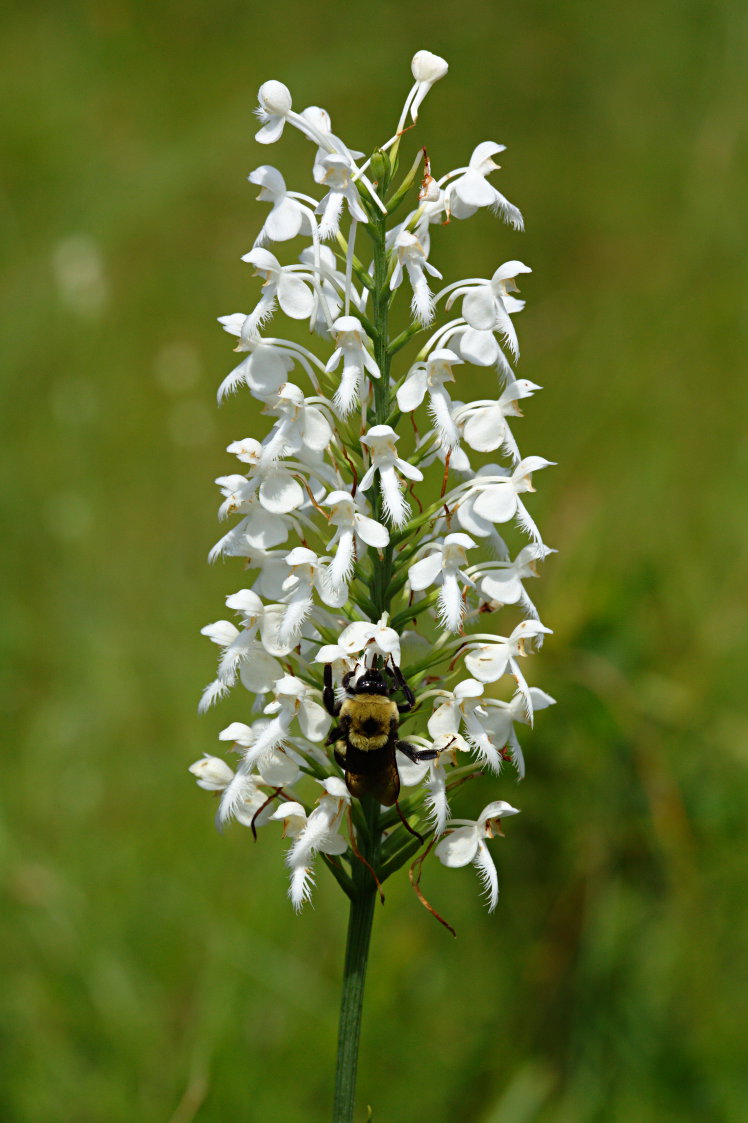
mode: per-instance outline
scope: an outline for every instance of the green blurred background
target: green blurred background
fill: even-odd
[[[465,161],[476,142],[494,138],[509,146],[496,182],[527,216],[524,236],[483,215],[435,235],[434,259],[449,280],[489,272],[513,256],[534,267],[524,286],[521,374],[545,386],[515,429],[522,449],[560,462],[540,477],[531,508],[558,553],[532,591],[554,635],[531,672],[560,702],[525,740],[529,776],[518,791],[509,775],[484,793],[514,800],[524,811],[494,846],[503,890],[492,917],[479,904],[474,872],[427,867],[423,887],[460,933],[455,942],[422,910],[401,874],[375,922],[359,1092],[379,1120],[487,1123],[653,1123],[747,1119],[745,1032],[746,615],[746,138],[748,11],[738,0],[551,4],[308,4],[39,3],[6,17],[0,65],[5,156],[0,201],[5,263],[2,302],[4,496],[3,683],[2,955],[0,1119],[9,1123],[178,1123],[241,1120],[315,1121],[327,1119],[346,911],[338,888],[321,872],[314,906],[297,919],[288,906],[281,848],[269,835],[213,831],[210,802],[185,771],[230,720],[247,717],[239,697],[199,720],[194,706],[214,667],[214,649],[197,635],[242,581],[238,562],[209,570],[204,559],[216,536],[214,476],[228,469],[227,442],[261,430],[246,394],[215,411],[213,394],[234,356],[214,317],[249,307],[258,290],[241,261],[265,215],[243,177],[261,162],[277,163],[293,188],[310,190],[308,143],[291,136],[269,151],[252,142],[256,87],[270,76],[287,82],[298,105],[323,104],[348,143],[365,150],[389,136],[410,83],[409,57],[422,46],[446,56],[452,71],[426,99],[419,130],[439,174]]]

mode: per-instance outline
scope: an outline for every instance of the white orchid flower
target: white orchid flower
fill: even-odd
[[[233,779],[234,771],[220,758],[205,754],[202,758],[189,766],[189,770],[196,778],[198,786],[208,791],[223,791]]]
[[[431,87],[448,72],[448,63],[441,57],[427,50],[418,50],[411,60],[411,70],[415,83],[407,95],[398,123],[395,134],[380,148],[383,151],[398,143],[405,126],[409,111],[413,125],[417,120],[420,107]]]
[[[340,220],[344,202],[346,202],[352,221],[368,223],[368,218],[361,204],[356,185],[352,178],[352,171],[350,163],[345,157],[335,154],[324,156],[321,162],[323,173],[319,182],[328,188],[328,192],[317,206],[316,213],[321,216],[320,227],[320,238],[326,239],[338,236],[340,227]]]
[[[281,673],[281,668],[275,659],[268,654],[261,639],[257,637],[264,613],[264,607],[259,597],[250,590],[243,590],[226,598],[227,606],[240,613],[242,626],[241,630],[227,620],[220,620],[201,629],[201,634],[205,635],[220,647],[221,651],[216,680],[205,688],[199,706],[199,712],[203,712],[228,693],[235,684],[238,675],[246,689],[255,694],[268,692]]]
[[[529,687],[517,660],[537,650],[545,634],[552,634],[551,630],[535,619],[526,619],[516,626],[509,637],[482,635],[477,641],[472,639],[466,646],[465,665],[470,674],[481,683],[493,683],[509,672],[514,677],[527,708],[528,714],[532,720],[532,699]]]
[[[220,538],[210,550],[208,559],[211,564],[221,557],[247,557],[255,550],[269,550],[285,542],[289,535],[290,530],[296,528],[298,524],[293,515],[281,516],[270,516],[259,503],[259,499],[255,495],[249,504],[250,512]]]
[[[332,427],[324,413],[315,403],[318,399],[305,398],[302,390],[293,383],[287,382],[269,399],[262,412],[279,417],[270,433],[263,442],[263,459],[276,461],[279,457],[302,453],[309,457],[318,456],[326,451],[332,437]]]
[[[491,141],[481,143],[473,150],[468,167],[452,171],[440,181],[440,185],[456,175],[460,176],[451,182],[446,190],[448,211],[457,219],[464,219],[473,215],[482,207],[488,207],[518,230],[523,229],[524,224],[521,212],[502,195],[486,178],[491,172],[500,168],[491,157],[505,150],[505,146]]]
[[[467,549],[475,548],[476,544],[467,534],[449,533],[442,542],[429,544],[426,548],[431,552],[409,568],[408,572],[411,589],[416,593],[436,584],[439,586],[439,608],[440,624],[455,633],[461,629],[465,608],[461,587],[473,586],[474,582],[465,570],[467,563]]]
[[[308,319],[313,312],[315,301],[313,291],[309,288],[317,285],[314,275],[302,265],[291,265],[283,266],[271,252],[261,247],[257,247],[242,256],[242,260],[253,266],[255,273],[263,279],[260,301],[249,315],[246,332],[256,333],[262,324],[271,318],[278,303],[283,312],[292,319]]]
[[[271,787],[282,787],[293,785],[300,777],[299,759],[287,744],[271,747],[254,762],[253,766],[263,783]],[[233,722],[219,734],[219,739],[225,742],[231,742],[235,750],[244,756],[252,749],[269,723],[269,719],[261,718],[254,722],[251,727],[241,722]]]
[[[245,513],[256,492],[263,508],[271,514],[288,514],[301,506],[306,500],[306,493],[292,473],[281,461],[262,462],[261,455],[249,477],[236,475],[217,478],[216,483],[220,486],[225,499],[219,510],[219,517],[224,518],[233,513]],[[245,449],[249,441],[245,440],[228,447],[230,451],[235,451],[236,444]]]
[[[431,827],[437,836],[444,832],[450,812],[447,790],[447,774],[444,761],[450,760],[455,764],[457,751],[471,752],[469,744],[460,735],[444,734],[432,741],[413,735],[409,739],[416,747],[437,751],[437,757],[427,762],[415,763],[398,750],[397,755],[397,765],[402,785],[406,787],[415,787],[422,784],[424,788],[424,803]]]
[[[380,486],[385,512],[394,526],[401,527],[407,520],[410,508],[403,497],[397,477],[397,472],[413,481],[423,481],[423,475],[419,469],[397,456],[396,443],[399,437],[389,425],[374,425],[360,440],[368,448],[371,458],[371,464],[360,482],[359,489],[366,492],[373,482],[375,474],[379,474]]]
[[[455,448],[459,442],[459,432],[452,415],[452,402],[449,394],[445,387],[445,383],[455,381],[451,367],[464,361],[456,353],[448,349],[435,349],[426,360],[417,362],[413,365],[396,395],[399,409],[404,412],[410,412],[419,407],[427,393],[429,398],[429,411],[439,436],[440,443],[445,448]]]
[[[330,508],[330,524],[336,527],[335,533],[326,547],[333,555],[327,571],[328,580],[335,589],[346,586],[352,572],[357,549],[363,553],[368,545],[380,551],[387,546],[390,539],[389,532],[386,527],[356,509],[356,502],[348,492],[337,490],[332,492],[323,500],[322,505]]]
[[[482,399],[460,406],[453,412],[454,421],[466,443],[475,451],[490,452],[501,448],[510,458],[514,465],[520,460],[519,449],[507,423],[507,417],[512,416],[522,417],[523,413],[517,404],[519,400],[530,396],[542,387],[528,380],[521,379],[511,381],[497,400]]]
[[[343,665],[354,660],[353,666],[348,665],[347,669],[353,669],[354,664],[362,662],[354,657],[363,653],[365,663],[368,657],[371,664],[378,655],[386,662],[391,661],[399,666],[401,659],[400,637],[396,631],[389,626],[388,615],[385,613],[376,624],[369,621],[356,621],[347,626],[340,635],[337,644],[322,646],[317,655],[317,662]]]
[[[473,278],[450,285],[437,294],[437,301],[442,295],[450,294],[444,307],[448,312],[455,300],[462,298],[462,315],[470,329],[483,332],[499,332],[505,340],[513,356],[518,358],[519,346],[515,329],[509,314],[520,311],[525,303],[509,295],[518,290],[515,279],[520,273],[530,273],[531,269],[521,262],[513,260],[505,263],[496,270],[490,280],[483,278]]]
[[[262,84],[258,92],[258,108],[254,111],[263,126],[255,135],[255,140],[263,144],[273,143],[279,139],[283,132],[284,126],[292,108],[292,98],[289,90],[284,84],[276,80],[270,80]]]
[[[450,498],[459,503],[457,510],[457,517],[460,524],[468,533],[486,538],[490,524],[503,524],[515,518],[520,527],[538,544],[542,544],[540,532],[519,497],[526,492],[535,492],[532,483],[532,473],[555,463],[532,455],[521,460],[511,472],[498,465],[485,465],[476,474],[474,480],[455,489]]]
[[[218,758],[206,754],[203,758],[190,766],[189,770],[196,778],[198,785],[204,789],[223,793],[216,819],[219,829],[231,818],[235,818],[241,825],[258,827],[267,823],[272,818],[272,808],[268,803],[267,794],[259,785],[264,781],[240,769],[235,773],[225,762]],[[225,793],[230,793],[228,800]]]
[[[501,759],[498,751],[491,739],[485,725],[487,711],[483,702],[484,684],[474,679],[467,679],[458,684],[453,691],[438,690],[434,693],[446,699],[434,711],[428,723],[428,732],[435,740],[442,736],[449,738],[459,738],[460,725],[464,725],[469,744],[478,754],[481,762],[497,773],[501,770]]]
[[[519,779],[524,778],[525,772],[524,756],[514,728],[516,722],[530,726],[534,713],[555,704],[555,699],[540,689],[531,686],[529,691],[530,709],[529,714],[526,699],[521,693],[516,693],[510,701],[495,699],[485,699],[488,712],[485,722],[492,740],[498,747],[502,755],[508,750],[511,754]]]
[[[286,612],[280,625],[278,635],[281,643],[290,643],[299,635],[302,625],[311,612],[313,605],[313,596],[315,589],[325,604],[337,608],[341,607],[347,598],[347,589],[333,588],[326,578],[325,566],[313,551],[304,547],[297,547],[286,555],[285,561],[291,571],[283,582],[281,599],[287,604]]]
[[[328,715],[314,699],[309,688],[295,676],[284,675],[274,685],[275,699],[264,707],[264,713],[270,717],[266,722],[256,723],[251,729],[241,723],[233,723],[221,735],[222,739],[231,740],[243,748],[243,759],[235,779],[224,791],[218,813],[218,822],[224,822],[235,813],[236,803],[242,796],[241,778],[249,774],[259,762],[271,752],[289,741],[292,723],[297,720],[303,736],[315,744],[323,741],[330,723]]]
[[[537,563],[556,551],[539,543],[531,543],[521,549],[513,561],[501,561],[484,563],[468,568],[467,573],[470,578],[477,583],[480,596],[494,607],[499,607],[506,604],[519,604],[530,617],[538,618],[538,613],[523,584],[524,580],[538,576]]]
[[[262,338],[258,335],[244,335],[242,328],[250,317],[240,313],[218,318],[224,329],[231,334],[239,337],[239,343],[234,350],[250,352],[226,377],[220,384],[217,394],[219,402],[244,384],[258,397],[262,398],[278,390],[285,381],[299,356],[283,341]]]
[[[334,402],[341,417],[347,416],[352,410],[356,402],[364,400],[363,390],[366,371],[373,378],[380,379],[379,366],[365,344],[369,341],[359,319],[353,316],[338,317],[332,325],[331,334],[336,346],[325,368],[327,373],[332,373],[343,359],[343,370],[341,380],[334,397]]]
[[[283,821],[286,834],[295,839],[287,854],[287,863],[291,871],[289,895],[297,912],[310,897],[314,882],[313,859],[317,853],[332,855],[342,855],[348,847],[346,839],[339,833],[343,823],[343,817],[350,804],[351,797],[343,780],[338,777],[330,777],[323,783],[323,793],[320,797],[317,805],[307,818],[299,804],[285,804],[278,808],[273,817]]]
[[[275,168],[269,165],[262,165],[248,175],[249,182],[260,187],[258,201],[272,202],[272,208],[255,241],[255,247],[264,245],[268,242],[282,242],[287,241],[301,234],[316,238],[316,222],[312,210],[301,202],[298,193],[288,191],[282,174]]]
[[[434,315],[434,300],[425,276],[426,272],[440,279],[443,275],[427,260],[428,250],[413,233],[403,230],[397,235],[394,244],[394,250],[396,262],[390,281],[390,291],[396,290],[402,282],[404,273],[407,273],[413,292],[411,306],[414,317],[423,325],[430,323]]]
[[[410,112],[412,123],[417,122],[419,108],[434,83],[446,75],[448,71],[448,64],[445,59],[427,50],[419,50],[413,57],[411,64],[412,73],[416,83],[406,102]]]
[[[447,828],[452,830],[436,845],[435,855],[446,867],[459,868],[471,863],[475,865],[488,900],[489,913],[497,907],[499,892],[498,879],[494,863],[484,839],[501,835],[501,819],[520,812],[506,801],[495,801],[486,806],[476,820],[454,819],[448,821]]]

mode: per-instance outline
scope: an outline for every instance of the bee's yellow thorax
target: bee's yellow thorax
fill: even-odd
[[[390,739],[392,718],[397,722],[398,714],[397,705],[386,696],[364,694],[345,700],[341,708],[341,718],[349,720],[348,739],[354,747],[363,752],[384,748]]]

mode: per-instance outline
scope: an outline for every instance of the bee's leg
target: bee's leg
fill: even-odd
[[[340,751],[339,749],[335,748],[334,751],[334,757],[339,767],[345,772],[346,768],[346,757],[345,753]]]
[[[424,845],[425,840],[422,835],[413,828],[408,822],[403,813],[398,800],[396,800],[395,804],[399,816],[403,824],[408,831],[410,833],[419,840],[420,845]]]
[[[331,716],[336,717],[339,715],[341,708],[341,703],[336,701],[332,678],[332,668],[331,664],[325,664],[324,669],[324,678],[323,701],[326,710]]]
[[[439,754],[438,750],[432,749],[419,749],[407,742],[403,741],[398,741],[396,747],[408,757],[412,762],[417,763],[425,762],[433,760],[437,758]]]
[[[401,713],[406,713],[413,709],[415,705],[415,697],[411,689],[405,679],[398,665],[393,660],[391,664],[391,670],[388,668],[390,674],[391,674],[400,690],[402,691],[406,699],[406,703],[398,703],[398,711]]]
[[[347,732],[340,726],[334,726],[329,732],[326,738],[325,743],[327,746],[337,741],[344,740]]]

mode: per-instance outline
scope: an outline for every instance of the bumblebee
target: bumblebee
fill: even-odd
[[[400,780],[396,760],[396,748],[416,763],[434,760],[438,754],[436,750],[421,750],[397,737],[400,714],[410,712],[415,705],[415,698],[400,669],[393,663],[392,668],[386,667],[381,671],[368,667],[353,685],[351,681],[355,672],[347,673],[341,682],[348,696],[341,702],[337,702],[333,686],[331,665],[325,665],[323,699],[326,710],[339,722],[331,730],[326,741],[328,745],[342,742],[343,750],[336,746],[334,750],[335,759],[345,773],[345,781],[351,795],[358,798],[371,793],[381,804],[389,807],[397,803],[400,787]],[[405,703],[397,703],[390,696],[400,689],[405,697]]]

